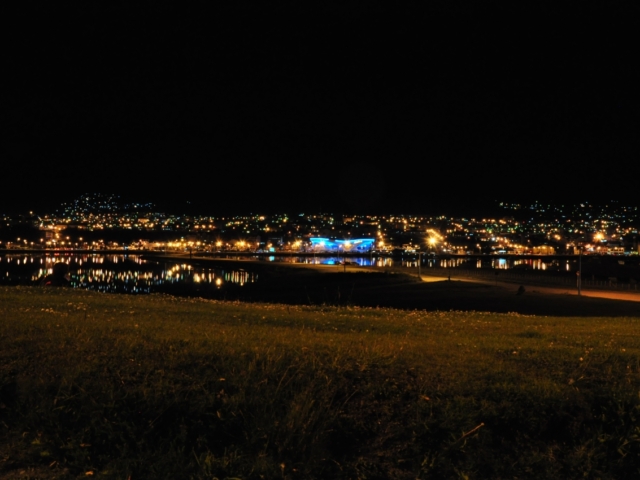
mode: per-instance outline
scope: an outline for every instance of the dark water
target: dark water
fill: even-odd
[[[353,257],[346,257],[347,262],[360,266],[417,268],[419,260],[422,268],[454,268],[477,269],[519,269],[545,271],[577,271],[578,267],[577,260],[573,259],[511,258],[501,258],[496,256],[476,257],[441,257],[409,255],[394,257],[377,257],[373,256]],[[345,259],[339,256],[333,257],[290,256],[290,257],[269,256],[255,258],[267,262],[294,263],[318,265],[340,265]]]
[[[135,255],[108,254],[18,254],[0,254],[0,284],[19,285],[36,285],[48,283],[56,272],[61,283],[72,287],[105,292],[140,294],[159,292],[189,294],[204,294],[217,292],[228,288],[237,289],[258,282],[258,275],[249,264],[245,269],[235,264],[230,268],[200,266],[187,260],[175,261],[147,258]],[[370,255],[359,257],[263,256],[254,259],[267,263],[290,263],[335,265],[338,269],[345,260],[352,265],[362,266],[406,268],[408,272],[416,270],[419,262],[423,273],[428,274],[428,270],[450,269],[452,275],[461,270],[476,274],[491,274],[500,271],[510,275],[527,272],[548,277],[564,277],[575,280],[578,267],[578,258],[529,258],[517,257],[501,258],[496,256],[456,257],[443,258],[424,255],[407,255],[399,257],[379,257]],[[640,271],[637,260],[608,258],[590,259],[582,257],[583,280],[595,282],[610,281],[612,277],[624,282],[637,282],[640,278]]]
[[[183,263],[173,263],[145,259],[132,255],[0,255],[0,284],[11,285],[42,285],[48,283],[65,284],[73,287],[105,292],[139,294],[162,292],[171,293],[186,289],[203,291],[221,289],[231,285],[240,287],[258,280],[257,274],[240,269],[205,268]]]

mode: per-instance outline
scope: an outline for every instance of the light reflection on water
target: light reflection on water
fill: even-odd
[[[401,257],[346,257],[347,265],[382,267],[392,267],[417,268],[419,261],[422,268],[446,268],[485,269],[498,269],[505,270],[514,269],[548,271],[577,271],[576,261],[568,260],[530,258],[505,258],[493,256],[488,256],[480,258],[474,257],[441,257],[409,255]],[[345,259],[341,257],[322,257],[271,256],[267,257],[253,257],[257,260],[271,262],[291,263],[317,265],[342,265]]]
[[[269,256],[267,257],[253,257],[257,260],[280,263],[291,263],[313,265],[344,265],[345,258],[338,256],[333,257],[315,256]],[[362,266],[393,266],[393,259],[385,257],[346,257],[347,264]]]
[[[258,281],[257,274],[238,268],[232,269],[206,268],[186,263],[180,264],[158,260],[147,260],[135,255],[104,255],[98,254],[70,255],[16,255],[0,255],[0,284],[41,284],[46,277],[53,275],[55,264],[63,264],[69,282],[73,287],[102,291],[130,293],[148,293],[179,288],[214,289],[230,285],[241,286]],[[577,261],[570,259],[523,258],[502,258],[493,256],[475,257],[443,257],[409,255],[401,257],[346,257],[347,265],[367,267],[396,267],[416,269],[419,261],[422,269],[436,268],[482,270],[486,269],[547,271],[566,272],[577,271]],[[308,264],[313,265],[344,265],[345,257],[295,256],[287,257],[271,256],[267,257],[254,257],[261,261]]]
[[[139,256],[119,255],[75,255],[57,256],[46,255],[15,256],[0,256],[0,271],[5,273],[0,279],[0,283],[13,284],[34,285],[52,283],[52,278],[60,280],[60,276],[54,277],[54,272],[62,272],[65,278],[62,282],[76,288],[107,292],[128,293],[142,293],[165,292],[170,293],[177,288],[187,287],[218,289],[228,285],[242,286],[246,284],[256,282],[258,278],[257,274],[240,269],[220,269],[197,267],[184,263],[180,264],[143,259]]]

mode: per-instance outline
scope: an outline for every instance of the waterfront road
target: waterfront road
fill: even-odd
[[[468,277],[454,275],[450,277],[434,276],[422,274],[420,279],[427,282],[446,281],[452,279],[459,281],[493,285],[509,288],[516,286],[522,285],[526,292],[578,296],[578,292],[577,288],[568,288],[565,286],[541,285],[538,283],[530,283],[522,279],[518,282],[496,281],[488,278]],[[597,289],[589,288],[583,288],[580,293],[581,296],[586,297],[640,302],[640,291],[635,292]]]

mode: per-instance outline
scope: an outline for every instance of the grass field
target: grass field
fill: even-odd
[[[301,306],[211,301],[160,296],[118,296],[63,289],[1,287],[0,292],[0,480],[24,478],[221,479],[399,479],[486,478],[499,479],[636,478],[640,473],[640,317],[559,317],[473,312],[402,310],[317,305]]]

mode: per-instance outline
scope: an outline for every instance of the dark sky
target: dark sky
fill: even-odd
[[[637,204],[640,126],[638,56],[640,10],[629,2],[567,2],[562,9],[542,3],[535,7],[476,6],[476,2],[429,2],[431,9],[412,9],[370,1],[320,2],[300,8],[300,2],[246,2],[222,5],[175,2],[108,2],[104,5],[26,7],[8,17],[12,27],[3,71],[9,85],[2,93],[5,139],[2,143],[0,211],[51,210],[84,192],[116,193],[176,209],[190,208],[211,213],[289,211],[400,212],[412,213],[473,212],[497,200],[594,201],[614,199]]]

